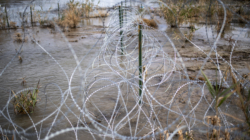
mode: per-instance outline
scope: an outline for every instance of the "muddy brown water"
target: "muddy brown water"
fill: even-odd
[[[35,87],[39,78],[41,86],[39,97],[39,101],[35,110],[30,116],[34,123],[38,122],[46,116],[56,110],[61,101],[61,95],[60,91],[65,92],[68,88],[68,83],[65,74],[52,58],[37,45],[29,39],[24,44],[20,55],[24,61],[21,64],[16,56],[1,77],[1,92],[0,107],[3,108],[5,107],[10,95],[10,90],[18,91],[30,87]],[[44,49],[52,55],[54,59],[58,61],[65,71],[67,76],[70,77],[76,65],[74,58],[66,43],[59,32],[54,32],[48,28],[33,27],[35,28],[27,28],[28,32],[32,33]],[[101,35],[103,28],[101,26],[87,25],[64,33],[75,51],[76,55],[79,59],[86,55],[86,57],[81,64],[83,72],[89,67],[94,59],[99,53],[102,40],[100,40],[99,45],[93,48],[92,47]],[[116,103],[117,93],[117,88],[110,88],[101,90],[90,98],[102,112],[104,116],[91,104],[87,104],[88,107],[100,122],[105,125],[105,119],[111,119],[113,110]],[[10,61],[16,53],[15,49],[19,48],[21,43],[14,42],[14,33],[23,31],[20,29],[15,30],[0,30],[0,44],[1,48],[0,63],[1,61],[0,69],[2,70]],[[204,59],[204,55],[198,51],[188,43],[184,43],[184,48],[177,46],[188,69],[190,75],[195,76],[199,69],[198,65],[202,65]],[[27,128],[33,124],[27,115],[18,115],[14,114],[12,103],[8,104],[8,114],[5,108],[4,114],[9,116],[13,122],[22,128]],[[172,99],[173,95],[164,93],[169,83],[165,83],[158,87],[151,87],[148,89],[152,92],[157,91],[156,99],[166,105]],[[167,121],[173,121],[179,116],[174,113],[170,113],[170,116],[167,120],[167,111],[156,106],[154,111],[158,112],[158,121],[160,121],[163,128],[167,126]],[[72,92],[75,100],[80,104],[79,86],[80,76],[77,71],[73,78],[72,87]],[[187,95],[184,88],[177,97],[172,109],[177,111],[176,105],[183,109],[185,108]],[[66,128],[71,127],[70,123],[60,114],[57,120],[60,120],[53,127],[52,132]],[[249,62],[249,57],[242,60],[241,64],[233,60],[233,64],[242,74],[248,71],[245,64]],[[204,114],[208,104],[204,102],[200,104],[196,111],[196,118],[202,120]],[[138,124],[139,134],[141,136],[149,132],[145,127],[147,119],[143,117]],[[195,105],[201,96],[200,92],[200,88],[197,84],[192,93],[192,104]],[[13,130],[13,126],[1,115],[0,120],[2,128]],[[75,139],[74,132],[64,134],[60,135],[54,139]],[[74,103],[70,98],[65,101],[70,107],[71,111],[78,115],[80,114],[79,110],[74,106],[70,106]],[[135,104],[134,96],[128,95],[127,108],[132,109]],[[224,107],[226,113],[234,113],[241,114],[240,110],[237,111],[237,107],[232,105],[230,108]],[[42,128],[47,130],[53,121],[54,116],[43,122]],[[87,131],[79,131],[79,138],[93,139]],[[73,125],[76,125],[77,119],[70,111],[67,117]],[[212,68],[213,64],[210,64],[205,71],[209,76],[216,76]],[[129,125],[117,131],[121,134],[129,136]],[[116,118],[117,121],[126,115],[124,109],[118,109],[119,114]],[[205,28],[201,26],[201,31],[197,33],[197,38],[195,35],[194,40],[206,39],[205,36],[199,36]],[[131,124],[133,132],[137,120],[131,113]],[[177,32],[177,29],[168,29],[165,31],[174,37],[173,32]],[[150,83],[151,85],[160,81],[161,77],[155,77]],[[108,67],[93,72],[93,75],[104,71],[108,71]],[[150,116],[149,108],[146,104],[143,110]],[[203,49],[209,46],[205,40],[201,44]],[[27,82],[25,86],[20,85],[24,76]],[[175,91],[179,85],[171,86],[171,91]],[[226,118],[234,124],[240,123],[230,118]],[[240,37],[242,44],[247,44],[246,39]],[[126,84],[122,84],[122,91],[127,91]],[[28,131],[28,134],[34,134],[35,130],[33,128]],[[211,102],[212,100],[209,94],[206,94],[207,100]],[[100,87],[99,86],[93,86],[91,93]],[[30,139],[36,139],[37,137],[33,135],[31,136],[25,136]],[[64,104],[61,111],[69,111]],[[157,121],[153,115],[151,118],[153,122]],[[42,137],[46,135],[46,131],[42,133]],[[232,32],[237,32],[238,27],[236,27],[234,31]],[[95,85],[101,85],[104,83],[100,82]],[[38,131],[41,125],[37,125]],[[203,137],[203,135],[196,135],[199,137]],[[196,57],[200,55],[200,60]],[[212,114],[211,109],[208,114]],[[242,115],[237,116],[242,119]],[[171,127],[171,131],[176,129]],[[160,40],[164,38],[159,36]],[[250,49],[241,47],[241,49]],[[107,81],[105,84],[110,85]],[[91,48],[91,52],[87,53]],[[222,41],[220,43],[225,45]],[[47,96],[45,96],[45,91]]]
[[[2,78],[3,85],[1,87],[1,93],[3,93],[1,100],[1,108],[3,108],[7,101],[9,97],[9,89],[17,91],[24,88],[27,87],[34,87],[40,78],[40,82],[43,87],[50,83],[57,83],[63,92],[67,89],[68,82],[64,73],[59,67],[43,50],[33,43],[28,38],[28,41],[22,45],[24,45],[22,51],[20,55],[24,61],[20,64],[17,57],[5,71],[1,78]],[[64,41],[60,41],[62,40],[61,36],[56,35],[49,32],[51,31],[47,29],[33,28],[34,29],[28,29],[34,32],[40,31],[39,32],[36,37],[40,41],[42,46],[57,60],[64,69],[67,75],[69,77],[76,65],[76,63],[73,56],[68,54],[69,49]],[[43,115],[51,113],[55,108],[54,104],[60,103],[60,96],[59,89],[55,85],[49,84],[46,93],[49,97],[53,103],[46,103],[44,93],[42,93],[43,89],[41,89],[41,93],[39,94],[40,100],[35,112],[31,116],[35,123],[43,117]],[[13,37],[14,33],[20,30],[6,30],[1,32],[1,51],[2,49],[1,58],[1,71],[8,64],[16,52],[15,49],[18,49],[20,47],[20,43],[13,42]],[[73,47],[79,57],[84,56],[87,52],[98,39],[92,37],[81,40]],[[14,122],[28,126],[30,122],[27,116],[19,115],[15,115],[13,111],[13,107],[9,106],[9,110],[10,115]],[[83,67],[87,67],[98,51],[95,47],[92,52],[90,52],[86,58],[88,60],[82,64]],[[1,126],[5,127],[9,125],[2,116],[1,119]],[[27,84],[23,88],[21,85],[22,80],[19,79],[25,77]],[[45,109],[43,105],[47,105],[46,113],[44,114]],[[89,42],[88,40],[92,40],[94,42]],[[78,38],[82,38],[79,35]],[[75,78],[77,82],[78,78]],[[44,75],[46,72],[46,76]]]
[[[35,110],[30,116],[32,120],[26,115],[14,114],[12,102],[7,106],[8,112],[5,109],[3,113],[16,124],[21,128],[25,129],[32,126],[32,121],[35,123],[40,121],[45,117],[57,109],[61,102],[63,93],[68,89],[68,82],[66,76],[70,77],[77,64],[67,44],[68,42],[64,40],[62,35],[58,32],[48,28],[32,27],[28,27],[27,30],[41,45],[61,66],[63,70],[56,63],[41,47],[31,41],[29,35],[27,41],[23,45],[22,51],[19,55],[24,60],[21,64],[16,56],[1,76],[0,85],[0,108],[3,109],[6,105],[10,95],[10,90],[18,91],[30,87],[35,87],[40,78],[40,86],[39,101]],[[102,46],[104,34],[100,41],[99,39],[102,33],[102,20],[98,18],[84,21],[79,28],[64,33],[75,52],[76,56],[80,59],[85,56],[84,60],[81,64],[82,71],[86,71],[89,68],[100,51],[101,44]],[[250,46],[249,37],[245,36],[249,32],[249,28],[243,28],[238,24],[232,26],[226,32],[225,37],[218,42],[218,46],[222,46],[220,51],[228,62],[228,53],[227,49],[228,45],[226,40],[227,34],[236,34],[239,40],[240,45],[236,48],[235,58],[233,59],[232,64],[240,74],[250,73],[246,66],[249,64]],[[206,56],[190,44],[183,41],[174,40],[175,35],[174,32],[178,33],[177,29],[170,28],[163,23],[159,29],[165,31],[173,39],[176,46],[182,56],[190,76],[196,76],[200,67],[203,63],[203,61]],[[91,99],[103,114],[101,114],[90,102],[87,106],[101,124],[108,125],[105,119],[112,120],[112,112],[116,104],[117,94],[118,90],[115,86],[114,88],[105,88],[91,97]],[[20,49],[21,43],[14,42],[14,36],[16,32],[22,32],[21,28],[16,30],[0,30],[0,70],[2,71],[11,60],[16,53],[16,49]],[[81,112],[73,105],[73,101],[68,97],[61,110],[66,112],[67,119],[60,113],[56,123],[52,128],[51,132],[55,132],[62,129],[71,127],[70,122],[75,127],[77,120],[75,115],[68,111],[67,104],[70,108],[78,117]],[[187,81],[180,81],[174,85],[168,82],[164,83],[160,86],[152,86],[147,89],[153,93],[157,91],[156,99],[163,104],[168,105],[172,98],[174,93],[180,85]],[[202,103],[197,104],[201,97],[200,89],[200,85],[196,84],[193,88],[191,95],[191,106],[199,105],[196,110],[196,119],[202,120],[206,111],[208,104],[203,98]],[[157,106],[156,102],[151,103],[156,106],[154,111],[157,112],[157,117],[153,116],[149,117],[153,124],[159,122],[162,128],[167,127],[167,121],[171,122],[180,116],[172,112],[167,119],[167,110]],[[208,41],[205,34],[206,28],[200,24],[195,24],[196,28],[201,28],[195,32],[193,41],[208,53],[210,49]],[[140,119],[138,126],[138,132],[137,136],[142,136],[150,131],[150,126],[145,116],[150,116],[150,107],[145,104],[142,109],[146,113]],[[183,88],[176,97],[172,109],[175,111],[184,110],[186,106],[188,94],[187,92],[188,88]],[[81,107],[81,96],[79,88],[80,75],[78,69],[72,79],[72,89],[73,97]],[[244,119],[241,111],[232,103],[229,101],[222,107],[223,113],[238,114],[239,119]],[[127,106],[128,110],[132,110],[136,102],[134,95],[129,94],[126,83],[122,84],[121,89],[127,97]],[[54,115],[44,121],[42,127],[42,138],[45,136],[54,119]],[[215,72],[215,65],[209,62],[205,67],[205,72],[213,79],[216,77]],[[3,129],[14,130],[10,122],[2,115],[0,118],[0,124]],[[89,83],[95,79],[91,76],[96,74],[110,71],[108,67],[103,67],[92,72],[88,77]],[[114,124],[116,124],[126,115],[126,111],[121,107],[117,112]],[[56,139],[75,139],[75,135],[72,131],[53,138]],[[88,131],[79,131],[78,135],[80,139],[94,139]],[[131,129],[134,133],[137,121],[136,110],[131,115]],[[164,37],[158,36],[162,43],[166,45],[164,49],[173,57],[171,47],[169,47]],[[92,92],[101,87],[101,85],[107,85],[112,84],[107,81],[100,81],[88,92]],[[118,133],[123,135],[130,136],[129,124],[119,130]],[[26,132],[32,136],[27,135],[27,139],[37,139],[34,127]],[[162,77],[159,76],[152,79],[149,84],[154,84],[160,82]],[[228,121],[234,125],[242,123],[227,116]],[[207,91],[205,95],[209,103],[213,100]],[[181,74],[175,73],[171,78],[175,79],[177,77],[184,76]],[[21,83],[24,76],[27,83],[23,87]],[[222,63],[222,70],[225,70],[227,64]],[[210,108],[207,115],[213,115],[213,112]],[[197,137],[204,138],[204,134],[197,134]],[[176,126],[172,126],[169,131],[175,130]],[[243,59],[242,55],[242,51],[247,54]],[[111,75],[106,75],[115,79],[118,77]],[[171,92],[165,93],[167,86]],[[99,40],[98,46],[92,46]],[[181,30],[186,33],[186,27]],[[39,132],[40,124],[36,128]],[[202,124],[198,124],[197,127],[202,127]],[[96,140],[104,137],[100,138],[95,135]],[[208,34],[211,40],[212,34]],[[110,20],[106,19],[106,23]],[[92,129],[94,127],[89,124]]]

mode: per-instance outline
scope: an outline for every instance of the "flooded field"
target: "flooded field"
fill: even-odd
[[[204,17],[185,15],[184,21],[179,15],[177,25],[170,18],[171,14],[163,7],[167,4],[173,9],[177,8],[170,2],[161,3],[156,2],[124,1],[120,8],[121,1],[108,0],[94,1],[73,1],[70,5],[68,0],[54,1],[45,0],[32,2],[27,0],[0,0],[1,7],[0,50],[0,139],[158,139],[208,139],[212,138],[235,139],[249,139],[249,126],[250,69],[250,28],[248,11],[244,9],[244,20],[239,18],[236,13],[226,19],[217,10],[214,17],[205,13]],[[209,3],[203,3],[203,7],[209,8]],[[217,1],[221,7],[229,4],[221,4]],[[233,5],[240,4],[232,0]],[[22,15],[26,7],[27,14]],[[8,9],[6,15],[5,5]],[[60,2],[60,10],[57,9]]]

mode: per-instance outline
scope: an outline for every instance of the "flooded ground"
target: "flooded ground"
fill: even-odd
[[[207,127],[202,123],[206,121],[206,116],[214,116],[214,108],[210,107],[214,101],[205,85],[199,70],[204,65],[203,70],[214,83],[218,76],[216,72],[219,66],[221,71],[225,73],[230,65],[235,69],[235,73],[242,79],[243,75],[250,73],[250,41],[249,37],[250,29],[246,24],[234,23],[228,24],[224,34],[217,43],[217,52],[221,57],[217,63],[215,51],[210,54],[211,58],[205,63],[204,61],[211,50],[211,44],[215,42],[216,36],[215,24],[208,28],[204,25],[204,21],[196,21],[193,25],[197,28],[191,42],[186,42],[180,33],[189,34],[188,23],[179,28],[171,28],[162,17],[157,16],[153,17],[158,23],[158,30],[146,27],[143,30],[143,65],[145,69],[143,73],[144,79],[142,104],[139,104],[138,83],[138,28],[134,19],[125,24],[123,43],[124,49],[124,55],[122,55],[118,19],[113,19],[112,14],[111,17],[82,19],[76,28],[62,32],[62,28],[43,28],[39,26],[26,26],[25,33],[25,42],[18,42],[15,37],[16,33],[24,33],[21,28],[4,30],[0,30],[0,68],[1,72],[0,89],[1,96],[0,101],[0,125],[9,138],[13,136],[18,139],[22,136],[28,139],[35,139],[44,138],[58,132],[62,132],[51,139],[112,139],[111,135],[118,137],[113,139],[129,139],[133,137],[140,137],[153,134],[158,139],[160,133],[167,128],[169,133],[173,134],[177,127],[187,124],[193,127],[195,138],[205,139]],[[40,79],[40,85],[39,100],[34,112],[29,115],[15,114],[13,105],[10,99],[12,89],[15,93],[24,89],[35,87]],[[223,127],[234,127],[244,122],[244,115],[235,103],[237,95],[235,94],[219,108],[223,117]],[[82,129],[69,131],[66,128],[75,128],[79,120],[83,121],[78,126]],[[237,114],[237,119],[225,114]],[[228,78],[227,83],[232,84],[232,80]],[[244,81],[250,81],[249,77],[245,77]],[[232,40],[237,42],[233,48]],[[17,1],[21,3],[26,3],[29,1]],[[151,18],[148,14],[144,18]],[[175,134],[174,139],[179,139]],[[21,46],[21,52],[17,54]],[[115,2],[110,0],[111,5]],[[80,65],[76,67],[80,60]],[[12,2],[16,4],[17,0]],[[102,1],[103,5],[107,3]],[[25,85],[22,84],[25,79]]]

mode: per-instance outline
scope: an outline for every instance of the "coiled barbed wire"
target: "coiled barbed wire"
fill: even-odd
[[[225,25],[226,15],[226,8],[229,9],[222,1],[216,0],[222,5],[224,12],[222,27],[217,37],[213,39],[213,45],[209,41],[211,49],[208,54],[199,46],[190,40],[179,30],[183,37],[206,56],[198,74],[194,80],[190,80],[183,60],[176,46],[167,33],[148,26],[142,19],[142,15],[150,8],[149,4],[152,2],[159,2],[170,10],[172,9],[167,4],[157,0],[144,3],[140,1],[133,1],[135,5],[143,5],[143,10],[141,11],[133,7],[122,7],[126,12],[125,19],[120,27],[119,10],[116,8],[110,11],[110,20],[108,25],[101,31],[106,33],[100,36],[97,43],[91,47],[85,56],[78,57],[75,51],[59,27],[55,24],[57,29],[66,41],[76,63],[76,67],[69,77],[63,67],[45,48],[30,35],[29,36],[60,68],[67,80],[68,88],[64,91],[55,83],[47,84],[43,91],[48,101],[52,103],[56,109],[51,113],[45,116],[38,122],[33,122],[31,117],[28,115],[31,122],[32,126],[25,128],[12,121],[8,108],[13,97],[11,95],[6,105],[1,111],[1,115],[13,126],[13,130],[1,129],[2,135],[4,140],[4,134],[14,134],[23,139],[26,137],[35,135],[37,139],[50,139],[68,132],[73,131],[76,139],[80,139],[77,134],[82,130],[91,134],[93,139],[98,136],[104,139],[108,137],[114,139],[137,139],[154,138],[168,130],[171,134],[169,138],[171,140],[179,130],[186,128],[189,132],[194,129],[201,128],[200,124],[204,124],[211,128],[213,127],[205,121],[209,113],[209,110],[213,110],[214,99],[210,102],[208,101],[206,85],[205,81],[197,80],[200,73],[209,59],[216,65],[220,75],[220,80],[224,80],[225,85],[229,88],[229,83],[222,78],[222,73],[219,64],[220,58],[224,62],[236,73],[235,77],[239,77],[237,80],[240,81],[240,75],[232,65],[231,59],[233,55],[233,51],[236,46],[237,38],[230,52],[230,63],[222,58],[217,50],[217,45]],[[142,51],[143,49],[142,62],[143,67],[142,80],[139,76],[138,55],[138,25],[142,25]],[[52,100],[46,96],[47,85],[53,85],[60,90],[61,101],[59,105],[54,104]],[[90,65],[83,70],[81,63],[84,63],[86,56],[95,48],[99,48],[98,54]],[[217,129],[226,130],[234,127],[229,124],[221,109],[219,108],[219,114],[223,121],[223,125]],[[71,127],[52,132],[52,128],[61,123],[65,123],[65,120],[69,122]],[[78,69],[81,79],[78,86],[72,87],[73,79],[76,75]],[[23,47],[23,43],[19,50],[8,64],[1,71],[1,77]],[[199,118],[196,112],[201,105],[206,108],[201,111],[203,117]],[[53,120],[48,127],[41,127],[53,115]],[[138,92],[140,88],[139,83],[141,80],[143,84],[141,88],[142,92],[141,97]],[[194,96],[200,96],[199,101],[193,104]],[[16,93],[17,96],[21,92],[30,90],[33,88],[27,88]],[[211,58],[211,52],[215,52],[215,58]],[[74,93],[73,89],[79,89],[79,93]],[[74,121],[68,116],[73,113]],[[36,133],[27,132],[34,128]],[[191,1],[190,0],[183,4],[182,8]],[[67,104],[67,99],[72,101],[70,105]],[[77,119],[77,126],[72,125]],[[167,42],[159,41],[160,38]],[[7,111],[7,116],[2,112]],[[42,133],[47,133],[43,138]],[[40,123],[40,131],[37,130]],[[78,113],[74,112],[75,107]],[[183,74],[187,77],[183,79]],[[80,98],[80,103],[76,97]],[[105,104],[110,106],[105,108]],[[65,106],[66,110],[61,109]],[[206,24],[206,29],[209,28]],[[244,137],[248,137],[241,134]]]

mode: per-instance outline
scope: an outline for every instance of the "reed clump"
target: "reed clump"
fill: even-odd
[[[77,8],[81,5],[80,4],[79,2],[69,1],[71,2],[67,3],[67,8],[63,13],[62,17],[58,22],[58,24],[64,28],[64,29],[67,28],[76,28],[78,23],[80,20],[80,10]]]
[[[79,8],[82,17],[88,17],[86,18],[90,17],[90,12],[94,11],[93,10],[94,3],[92,2],[94,1],[88,0],[84,1],[86,2],[80,4],[80,10]]]
[[[185,20],[185,11],[182,7],[181,2],[180,2],[176,4],[175,4],[171,2],[169,4],[170,9],[166,8],[168,7],[162,6],[161,5],[161,9],[163,13],[163,16],[168,24],[170,24],[171,27],[177,27],[176,22],[179,25],[183,23]]]
[[[21,64],[23,60],[21,56],[18,56],[18,59]],[[23,84],[24,86],[24,83]]]
[[[186,21],[188,19],[194,17],[201,17],[202,14],[205,8],[205,1],[201,0],[196,3],[191,3],[188,5],[184,5],[183,7],[183,1],[182,0],[175,3],[172,2],[168,3],[168,5],[170,9],[164,6],[161,6],[160,8],[163,13],[163,17],[164,17],[167,23],[171,25],[171,27],[177,27],[176,22],[179,26],[180,25]]]
[[[2,29],[6,28],[6,21],[5,17],[1,17],[3,18],[0,18],[0,28],[2,28]]]
[[[17,28],[16,23],[17,22],[12,22],[11,20],[10,24],[10,28],[16,29]]]
[[[155,28],[159,27],[158,26],[155,20],[153,19],[147,19],[143,18],[142,21],[143,19],[143,23],[144,21],[147,25],[148,26]]]
[[[34,91],[29,90],[26,92],[22,92],[19,94],[17,96],[13,90],[12,93],[14,96],[13,102],[14,110],[15,114],[24,114],[33,113],[35,108],[38,101],[39,85],[40,79],[37,84],[36,89],[32,90]]]
[[[18,32],[17,31],[13,37],[14,41],[14,42],[21,43],[22,42],[26,42],[28,40],[27,37],[23,38],[22,34]]]
[[[223,6],[219,5],[217,1],[210,3],[210,1],[201,0],[194,2],[193,1],[188,4],[183,4],[186,2],[181,0],[180,1],[167,3],[170,9],[162,5],[160,8],[167,23],[170,24],[171,27],[177,27],[175,26],[180,25],[189,19],[195,17],[199,19],[204,19],[204,16],[211,17],[212,20],[214,20],[218,18],[219,17],[220,19],[224,17],[224,10]],[[226,23],[228,23],[232,21],[233,17],[233,15],[231,11],[226,9]],[[241,8],[237,9],[236,12],[237,13],[244,17],[248,18],[250,16],[246,16],[246,15],[241,5]],[[240,22],[245,22],[241,19],[239,19]],[[233,9],[235,8],[230,8]]]
[[[76,2],[73,0],[68,3],[67,4],[67,9],[63,11],[62,16],[58,21],[58,24],[65,29],[68,28],[76,28],[78,24],[81,19],[81,17],[90,17],[90,12],[94,11],[93,10],[94,3],[92,2],[94,1],[86,0],[84,3]],[[99,16],[104,17],[108,16],[107,15],[103,13],[99,13]]]

